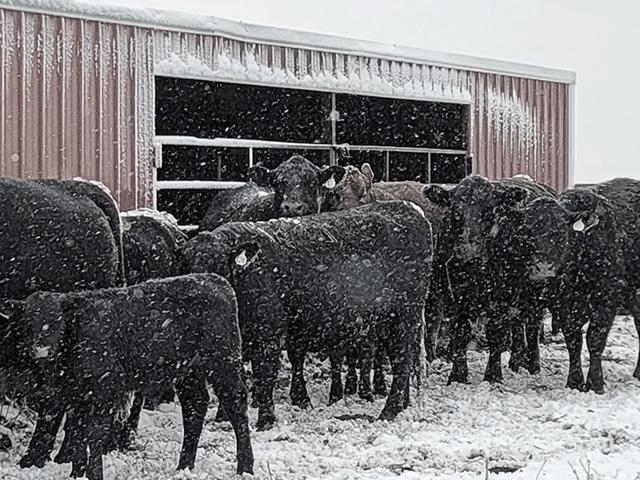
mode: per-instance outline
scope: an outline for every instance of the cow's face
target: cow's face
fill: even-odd
[[[568,254],[571,219],[569,213],[562,207],[558,201],[552,198],[538,198],[523,208],[523,240],[529,244],[530,250],[529,277],[535,281],[543,281],[557,277],[562,268],[567,254]]]
[[[65,330],[65,318],[62,305],[63,299],[61,294],[45,292],[37,292],[27,297],[23,319],[29,331],[30,347],[29,353],[32,359],[39,361],[55,361],[60,352]]]
[[[471,175],[462,180],[456,187],[448,191],[436,185],[431,185],[425,188],[424,193],[430,201],[439,206],[448,208],[450,216],[449,226],[450,230],[449,239],[452,243],[453,253],[464,262],[481,262],[487,260],[487,243],[489,239],[496,237],[499,232],[501,217],[510,215],[510,210],[517,207],[526,196],[526,191],[516,186],[497,183],[493,183],[481,176]]]
[[[323,190],[325,190],[323,208],[324,211],[334,211],[350,209],[365,204],[370,203],[374,200],[371,192],[374,178],[374,174],[369,164],[365,163],[360,170],[353,166],[341,167],[333,167],[344,171],[336,173],[335,177],[342,179],[333,186],[329,181],[329,188],[322,186]]]
[[[273,190],[275,206],[280,216],[287,217],[301,216],[318,213],[322,203],[323,187],[327,188],[335,185],[341,179],[336,177],[340,172],[333,167],[321,169],[301,156],[297,155],[290,158],[275,169],[269,170],[259,165],[252,168],[250,172],[250,177],[256,184]]]

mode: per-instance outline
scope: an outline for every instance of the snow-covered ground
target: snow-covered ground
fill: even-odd
[[[498,387],[481,382],[487,354],[471,352],[470,357],[471,385],[445,386],[449,368],[447,364],[434,364],[426,386],[418,396],[413,392],[413,405],[394,422],[374,421],[385,400],[369,404],[354,398],[326,407],[329,382],[325,367],[311,362],[307,372],[314,408],[305,412],[291,407],[287,397],[288,379],[285,371],[281,375],[277,409],[280,421],[276,428],[266,432],[252,432],[256,477],[263,479],[435,479],[450,480],[481,479],[521,479],[640,480],[640,384],[632,375],[637,355],[637,340],[632,318],[618,317],[610,336],[604,362],[606,394],[580,393],[564,388],[567,365],[566,349],[558,338],[542,347],[543,371],[540,375],[514,374],[505,368],[505,383]],[[144,411],[135,450],[105,457],[106,479],[218,479],[235,478],[235,442],[230,426],[213,423],[214,406],[210,409],[200,444],[195,471],[175,473],[181,440],[181,425],[179,405],[161,405],[160,411]],[[0,479],[64,479],[69,475],[70,465],[49,464],[43,469],[19,469],[16,464],[27,443],[30,431],[24,429],[16,431],[13,452],[0,454]],[[256,411],[251,409],[251,422],[255,425]]]

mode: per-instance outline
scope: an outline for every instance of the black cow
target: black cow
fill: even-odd
[[[178,469],[193,468],[199,439],[208,403],[207,382],[211,385],[231,420],[236,436],[238,473],[253,472],[253,458],[249,436],[246,389],[242,380],[241,341],[237,318],[237,305],[234,292],[228,282],[217,275],[201,274],[146,282],[135,286],[64,294],[41,292],[27,298],[20,320],[24,327],[23,346],[37,365],[42,382],[60,393],[73,416],[72,448],[73,476],[87,475],[89,479],[102,479],[102,457],[115,423],[125,419],[132,392],[142,389],[149,391],[174,383],[182,407],[184,436]]]
[[[274,191],[273,204],[278,217],[291,217],[308,215],[320,212],[323,203],[326,190],[336,185],[344,174],[344,167],[329,167],[321,168],[299,155],[294,155],[274,169],[270,170],[258,164],[250,170],[250,177],[258,185]]]
[[[15,299],[20,300],[37,291],[46,290],[62,292],[116,286],[124,281],[119,213],[114,200],[104,188],[95,183],[83,181],[37,180],[22,180],[3,178],[0,182],[0,280],[0,300]],[[43,466],[49,457],[65,407],[52,401],[40,405],[38,421],[27,451],[20,461],[21,466]],[[19,371],[28,371],[31,365],[28,360],[22,357],[11,342],[9,334],[17,327],[6,319],[6,314],[0,318],[3,332],[0,336],[2,356],[0,365]],[[1,310],[13,311],[12,302],[2,302]]]
[[[433,202],[449,211],[448,217],[444,220],[434,268],[434,294],[444,299],[451,316],[451,352],[453,364],[449,382],[467,382],[468,376],[466,349],[471,338],[472,324],[483,318],[487,320],[487,339],[491,351],[485,374],[486,381],[502,381],[501,354],[508,346],[511,332],[513,338],[511,367],[515,370],[522,364],[522,357],[527,356],[527,366],[533,374],[539,370],[537,338],[542,318],[542,305],[536,292],[530,290],[523,272],[526,268],[528,253],[512,234],[520,223],[523,206],[537,197],[556,195],[552,190],[527,178],[517,177],[492,182],[481,176],[472,175],[462,180],[457,186],[449,190],[433,185],[426,187],[424,193]],[[525,337],[529,342],[529,354],[524,353]]]
[[[179,255],[180,249],[188,238],[179,228],[176,220],[170,214],[145,209],[122,213],[123,231],[123,244],[125,263],[125,272],[127,285],[137,284],[150,279],[171,277],[179,274],[181,266]]]
[[[212,202],[199,226],[200,231],[211,231],[223,224],[235,221],[260,221],[278,217],[279,215],[274,203],[274,195],[271,190],[257,185],[252,181],[240,187],[219,192]]]
[[[259,408],[258,429],[269,428],[275,420],[273,393],[280,353],[285,337],[293,372],[291,395],[294,405],[304,405],[310,403],[303,377],[303,365],[306,352],[321,352],[329,355],[332,361],[332,402],[342,397],[340,375],[343,356],[352,348],[370,349],[373,335],[382,338],[392,363],[393,381],[381,418],[393,418],[407,405],[409,372],[412,362],[415,339],[421,324],[430,271],[432,240],[430,224],[414,205],[403,202],[380,202],[346,211],[264,222],[227,224],[212,232],[201,233],[187,244],[184,254],[190,269],[197,272],[217,272],[229,279],[238,296],[240,325],[247,354],[252,362],[255,380],[254,389]]]
[[[640,218],[640,181],[628,179],[616,179],[585,189],[568,190],[556,201],[551,199],[537,200],[527,207],[525,220],[526,234],[531,241],[534,257],[530,275],[537,281],[546,281],[546,289],[556,308],[569,353],[570,364],[567,387],[603,392],[604,386],[601,363],[603,350],[618,306],[624,306],[632,313],[640,336],[640,306],[635,293],[640,286],[640,234],[637,227]],[[590,366],[586,382],[581,368],[582,326],[588,322],[587,343],[590,356]],[[640,357],[633,376],[640,379]]]

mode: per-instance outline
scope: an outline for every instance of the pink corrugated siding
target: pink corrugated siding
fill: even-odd
[[[146,29],[100,22],[0,9],[0,54],[2,62],[0,70],[0,175],[27,178],[72,178],[78,176],[102,181],[110,188],[123,210],[151,205],[153,195],[151,152],[153,133],[153,93],[147,93],[153,89],[152,31]],[[140,90],[145,91],[143,99],[146,103],[140,103]]]
[[[559,83],[478,72],[473,72],[471,76],[473,102],[471,110],[471,145],[474,172],[492,178],[501,178],[521,173],[526,174],[558,190],[565,190],[568,185],[568,85]]]

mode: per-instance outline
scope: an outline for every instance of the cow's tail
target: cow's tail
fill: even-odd
[[[414,351],[413,372],[414,382],[417,392],[420,392],[428,374],[427,359],[427,352],[425,343],[426,321],[424,308],[422,311],[418,335],[415,341]]]
[[[114,237],[119,260],[118,268],[116,274],[116,286],[125,286],[126,282],[125,272],[124,251],[122,235],[122,224],[118,204],[108,188],[100,182],[84,180],[78,177],[73,179],[86,186],[83,189],[85,193],[94,203],[97,207],[101,209],[106,216]]]

